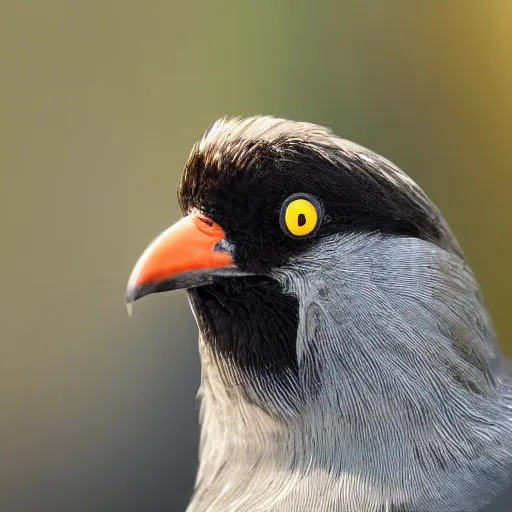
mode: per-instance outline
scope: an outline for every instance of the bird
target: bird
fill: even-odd
[[[262,115],[247,117],[223,117],[216,122],[193,147],[178,185],[178,201],[183,217],[150,243],[133,268],[126,291],[127,304],[154,293],[184,288],[198,327],[201,374],[199,393],[201,425],[197,474],[187,512],[392,512],[471,512],[485,510],[509,510],[512,475],[512,368],[500,346],[481,290],[461,248],[444,217],[420,186],[390,160],[319,125]]]

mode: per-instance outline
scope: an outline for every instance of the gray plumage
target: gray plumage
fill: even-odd
[[[310,511],[383,512],[388,510],[466,512],[478,511],[510,478],[512,451],[512,388],[507,364],[503,360],[472,273],[460,258],[421,240],[361,235],[324,240],[315,250],[274,273],[288,291],[299,297],[300,315],[297,349],[305,400],[298,414],[291,413],[288,403],[273,403],[280,412],[278,420],[228,391],[203,343],[202,347],[202,433],[198,492],[188,511]],[[415,509],[391,507],[389,503],[419,503]],[[259,383],[270,390],[272,383]]]

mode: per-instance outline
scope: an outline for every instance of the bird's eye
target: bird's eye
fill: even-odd
[[[280,219],[281,228],[289,237],[296,238],[311,237],[316,233],[322,221],[323,215],[323,208],[319,200],[308,194],[293,194],[285,200],[281,208]]]

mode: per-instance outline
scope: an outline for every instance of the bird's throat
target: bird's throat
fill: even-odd
[[[279,284],[270,278],[254,277],[240,277],[220,280],[217,284],[194,289],[188,291],[191,304],[194,309],[204,347],[202,347],[203,365],[208,363],[205,359],[218,362],[221,366],[218,370],[221,377],[231,378],[231,382],[224,383],[230,386],[255,389],[260,381],[272,381],[276,390],[281,386],[283,379],[288,380],[297,376],[298,370],[296,351],[296,342],[298,323],[298,302],[293,296],[283,294]]]

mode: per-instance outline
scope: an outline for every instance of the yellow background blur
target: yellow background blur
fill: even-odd
[[[512,352],[511,289],[512,87],[512,2],[279,1],[173,2],[23,0],[2,5],[0,20],[0,201],[1,209],[0,378],[0,508],[1,512],[64,511],[82,512],[182,511],[192,487],[198,436],[195,397],[199,376],[195,328],[183,291],[142,300],[129,320],[123,302],[125,284],[133,264],[151,238],[179,217],[175,193],[177,180],[194,141],[221,115],[266,113],[319,123],[390,158],[418,181],[444,212],[479,278],[503,344]]]

